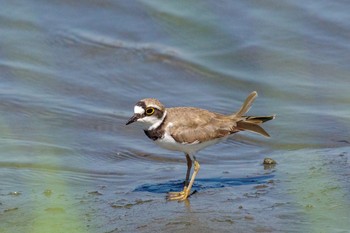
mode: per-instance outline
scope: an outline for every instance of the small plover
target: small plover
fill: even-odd
[[[183,107],[165,108],[163,104],[158,100],[153,98],[149,98],[141,100],[134,105],[134,115],[127,121],[126,125],[130,124],[134,122],[139,122],[143,124],[145,134],[158,145],[163,148],[171,150],[185,152],[187,163],[186,179],[183,191],[179,192],[170,192],[167,196],[167,200],[183,200],[187,199],[189,195],[196,176],[199,170],[200,166],[195,156],[196,152],[204,148],[217,143],[225,139],[231,135],[240,131],[250,131],[269,137],[269,134],[259,125],[265,122],[274,119],[276,115],[266,116],[245,116],[257,96],[257,92],[253,91],[247,98],[239,110],[235,113],[229,115],[225,115],[198,108],[190,107]],[[190,179],[190,174],[193,162],[194,166],[194,171]]]

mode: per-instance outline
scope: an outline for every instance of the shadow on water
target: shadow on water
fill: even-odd
[[[265,175],[261,176],[242,178],[200,178],[196,179],[195,183],[193,186],[193,190],[199,191],[200,190],[212,189],[244,185],[261,184],[267,183],[271,179],[275,176],[273,175]],[[177,191],[183,188],[184,181],[179,180],[172,180],[164,183],[150,184],[144,184],[136,188],[133,192],[141,192],[162,193],[166,193],[170,191]]]

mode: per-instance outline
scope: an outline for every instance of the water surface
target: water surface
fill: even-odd
[[[350,5],[345,2],[285,1],[280,2],[270,1],[147,1],[15,1],[5,1],[0,11],[0,147],[0,232],[267,232],[350,232],[349,138],[350,120],[348,81],[350,76],[349,15]],[[132,113],[134,104],[140,99],[147,97],[159,98],[166,106],[195,106],[226,114],[236,111],[247,95],[254,90],[258,91],[259,97],[250,111],[253,115],[277,114],[276,120],[266,123],[265,128],[271,135],[270,139],[247,133],[241,133],[224,142],[201,151],[197,157],[202,167],[194,187],[195,192],[187,202],[167,202],[164,197],[168,191],[181,189],[186,169],[185,157],[180,153],[160,149],[147,139],[139,127],[124,125]],[[262,160],[269,156],[278,162],[275,167],[263,167]]]

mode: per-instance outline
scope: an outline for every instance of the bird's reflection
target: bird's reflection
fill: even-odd
[[[193,191],[191,195],[198,191],[202,190],[219,188],[235,186],[246,185],[263,184],[267,182],[275,176],[270,174],[268,175],[259,176],[240,178],[198,178],[193,186],[194,193]],[[134,192],[141,192],[162,193],[166,193],[179,190],[183,188],[183,181],[179,180],[172,180],[162,183],[145,184],[138,186],[140,187],[135,188]]]

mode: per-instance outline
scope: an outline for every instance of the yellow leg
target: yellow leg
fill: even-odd
[[[187,166],[187,170],[186,174],[185,185],[184,185],[185,187],[188,186],[189,182],[190,173],[192,165],[192,160],[189,155],[190,154],[186,154]]]
[[[192,160],[190,156],[188,155],[190,154],[186,154],[187,166],[186,179],[185,177],[184,187],[183,191],[179,192],[170,192],[168,193],[168,197],[171,196],[179,196],[184,195],[185,192],[189,184],[190,172],[191,172],[192,164]]]
[[[200,167],[199,163],[195,160],[194,161],[194,171],[192,175],[191,179],[188,185],[189,186],[185,186],[183,191],[179,192],[172,192],[168,193],[167,200],[174,200],[183,201],[187,199],[189,195],[194,182],[196,176],[200,168]]]

